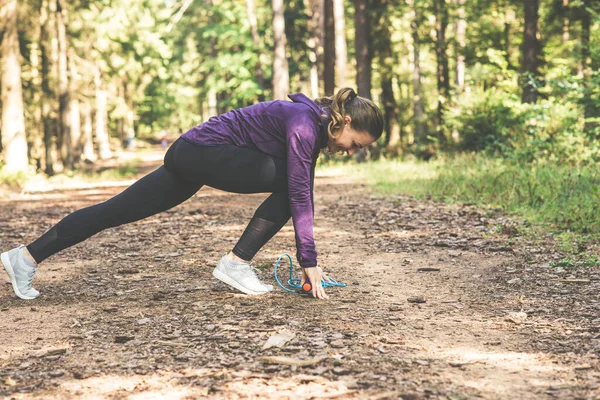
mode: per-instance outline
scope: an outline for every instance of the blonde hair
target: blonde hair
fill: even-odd
[[[328,97],[322,97],[315,99],[315,103],[328,110],[331,119],[328,125],[328,135],[330,139],[336,138],[334,133],[341,130],[345,123],[345,118],[347,114],[352,118],[351,127],[355,130],[361,132],[368,132],[371,137],[375,140],[379,139],[383,131],[384,120],[381,110],[371,100],[357,95],[355,91],[351,88],[341,88],[334,96]]]

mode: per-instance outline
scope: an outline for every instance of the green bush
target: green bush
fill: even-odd
[[[593,132],[585,132],[586,122],[583,117],[583,106],[573,101],[560,101],[556,98],[543,99],[534,104],[525,104],[515,95],[492,89],[478,95],[473,94],[462,100],[459,108],[448,112],[446,118],[447,130],[458,133],[458,140],[454,146],[456,150],[463,152],[484,152],[491,156],[498,156],[516,163],[528,163],[541,164],[546,163],[570,165],[587,165],[600,161],[600,147]]]

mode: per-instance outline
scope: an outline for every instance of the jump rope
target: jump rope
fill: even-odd
[[[305,283],[301,285],[301,278],[294,277],[292,259],[289,254],[282,254],[277,260],[274,267],[274,276],[277,283],[283,290],[292,293],[303,293],[307,294],[312,292],[312,286],[311,282],[307,280]],[[285,286],[280,280],[277,272],[282,260],[286,259],[287,258],[289,266],[289,278],[287,282],[288,287]],[[321,279],[321,284],[323,288],[334,287],[345,287],[346,284],[337,281],[329,276],[329,280]]]

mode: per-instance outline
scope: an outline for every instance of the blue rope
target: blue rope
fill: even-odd
[[[301,279],[293,277],[293,265],[292,260],[289,254],[282,254],[277,260],[274,267],[274,276],[277,283],[281,288],[288,292],[295,293],[302,290],[301,283]],[[291,289],[283,285],[278,276],[277,271],[281,262],[287,256],[289,267],[289,275],[290,277],[286,284],[293,289]],[[337,281],[330,277],[328,281],[322,279],[321,282],[323,288],[334,287],[345,287],[346,284]]]

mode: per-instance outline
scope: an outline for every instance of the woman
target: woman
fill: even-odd
[[[297,258],[303,270],[303,281],[318,282],[325,276],[318,264],[313,232],[313,200],[314,170],[320,150],[326,147],[329,152],[345,152],[349,155],[360,149],[368,146],[380,137],[383,129],[383,117],[377,106],[369,100],[358,96],[351,88],[340,89],[333,97],[324,97],[313,101],[302,94],[289,95],[291,101],[269,101],[230,111],[193,128],[179,138],[166,153],[163,166],[139,180],[123,192],[105,202],[73,212],[28,246],[21,246],[1,254],[0,259],[10,278],[16,295],[22,299],[31,300],[39,296],[39,292],[32,288],[32,280],[39,263],[56,253],[85,240],[104,229],[140,220],[178,205],[192,196],[204,185],[235,193],[272,193],[259,207],[233,250],[220,260],[212,273],[216,278],[247,294],[261,294],[272,290],[273,286],[261,284],[250,263],[255,254],[292,218],[295,231]],[[321,299],[329,299],[321,284],[312,284],[312,296]]]

